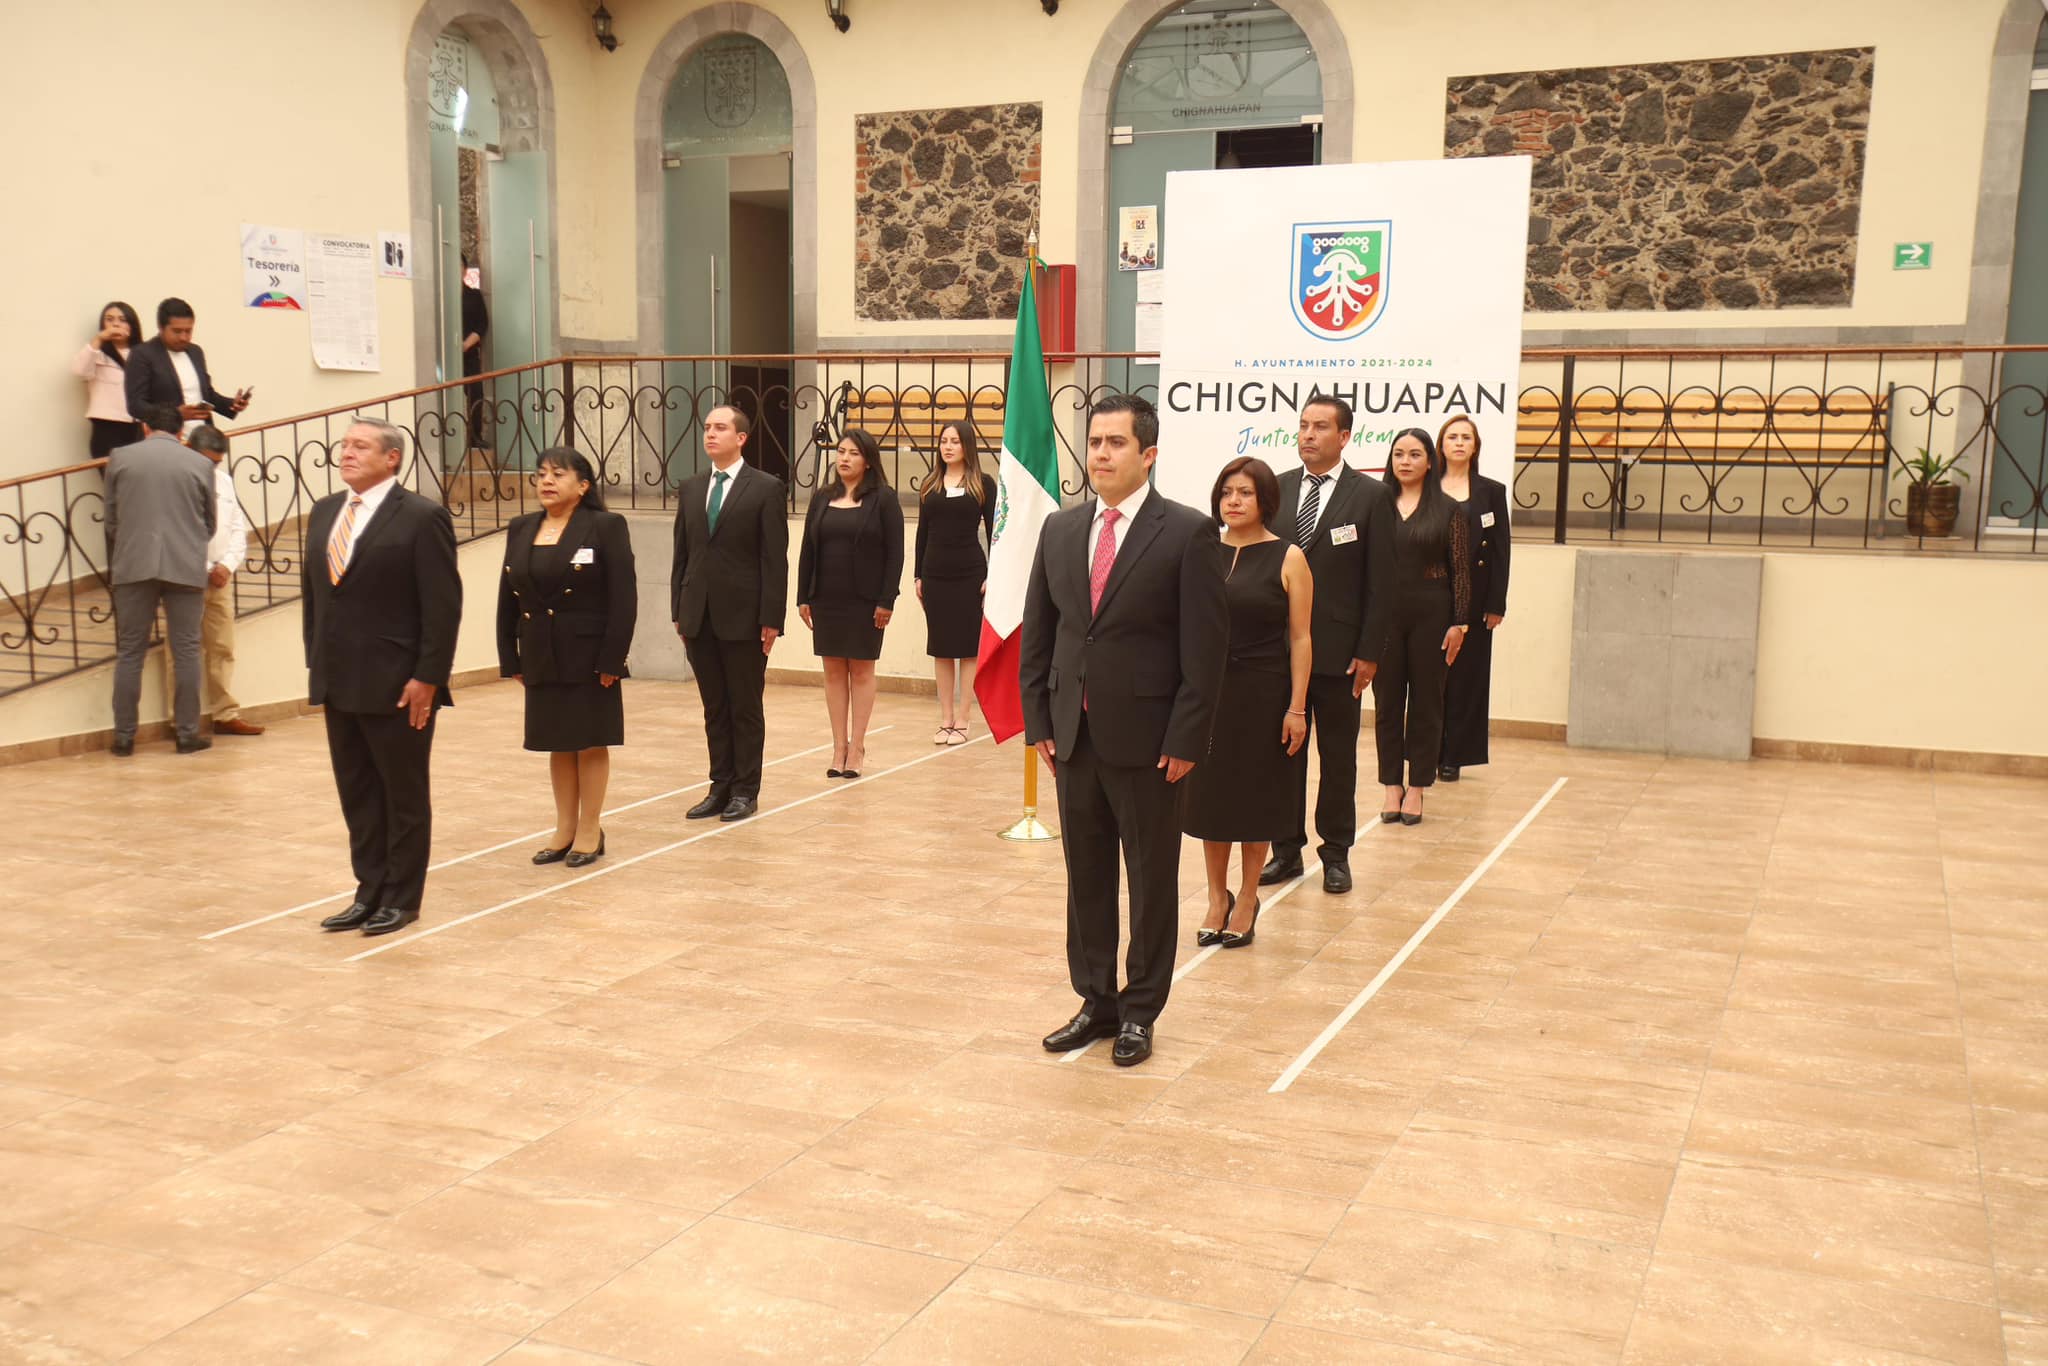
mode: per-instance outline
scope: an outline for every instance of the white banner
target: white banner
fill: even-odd
[[[1355,413],[1349,464],[1377,474],[1396,432],[1416,426],[1432,434],[1453,414],[1470,414],[1481,432],[1481,472],[1512,485],[1531,161],[1514,157],[1174,173],[1168,176],[1164,219],[1175,224],[1159,394],[1162,428],[1156,485],[1171,498],[1205,509],[1217,469],[1240,454],[1256,454],[1282,472],[1298,461],[1296,440],[1301,406],[1316,392],[1350,401]]]

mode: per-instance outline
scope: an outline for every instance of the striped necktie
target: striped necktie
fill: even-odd
[[[338,584],[347,567],[355,523],[363,501],[360,495],[352,495],[343,516],[337,523],[331,536],[327,550],[327,567],[331,584]]]
[[[1309,487],[1308,492],[1298,512],[1296,541],[1305,552],[1309,548],[1315,537],[1320,510],[1320,500],[1321,486],[1332,476],[1326,475],[1304,474]]]

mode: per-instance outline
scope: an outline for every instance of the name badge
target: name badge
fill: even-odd
[[[1489,511],[1481,514],[1480,523],[1483,528],[1492,528],[1495,524],[1495,514]]]
[[[593,564],[595,559],[594,549],[590,547],[582,547],[575,551],[572,557],[572,564],[578,565]]]
[[[1330,536],[1333,545],[1345,545],[1355,542],[1358,537],[1357,524],[1346,524],[1331,528]]]
[[[958,498],[966,495],[967,491],[964,486],[948,486],[945,490],[945,496],[949,498]]]

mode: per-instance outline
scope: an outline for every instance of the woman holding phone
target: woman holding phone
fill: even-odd
[[[90,459],[104,459],[112,450],[141,440],[140,426],[129,414],[125,390],[125,370],[131,348],[138,343],[140,326],[137,314],[128,303],[113,300],[102,309],[96,334],[74,358],[72,370],[87,386],[87,416],[90,428]]]

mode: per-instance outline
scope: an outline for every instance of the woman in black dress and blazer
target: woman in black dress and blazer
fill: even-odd
[[[827,709],[834,743],[834,757],[827,778],[858,778],[864,763],[865,737],[876,694],[875,666],[899,590],[904,556],[902,510],[894,490],[882,479],[878,442],[865,430],[849,429],[839,441],[830,482],[822,477],[809,505],[799,556],[797,598],[799,617],[813,633],[814,652],[823,660]]]
[[[1467,518],[1471,556],[1471,610],[1465,645],[1449,671],[1446,687],[1444,739],[1438,774],[1446,783],[1459,781],[1461,767],[1487,764],[1492,634],[1504,620],[1508,589],[1511,541],[1507,487],[1477,472],[1482,440],[1473,419],[1460,415],[1447,420],[1439,430],[1438,445],[1443,491]]]
[[[1413,427],[1395,435],[1384,478],[1395,498],[1395,571],[1391,627],[1373,683],[1379,778],[1387,793],[1381,821],[1414,826],[1422,821],[1423,793],[1436,781],[1441,757],[1445,679],[1469,635],[1471,559],[1465,517],[1442,492],[1434,443],[1427,432]]]
[[[959,746],[968,740],[967,712],[973,701],[973,685],[980,640],[987,569],[986,541],[992,536],[997,486],[981,469],[976,431],[967,422],[948,422],[940,430],[938,451],[939,463],[922,490],[913,566],[914,584],[927,621],[927,653],[933,658],[940,716],[934,744]]]
[[[502,675],[523,683],[525,694],[525,749],[548,753],[557,820],[552,840],[532,857],[535,864],[562,862],[581,868],[605,852],[601,818],[609,774],[609,747],[623,743],[623,706],[619,681],[626,676],[639,599],[630,536],[623,517],[605,510],[589,460],[570,448],[553,448],[541,454],[535,484],[544,511],[523,515],[510,523],[496,620]]]

